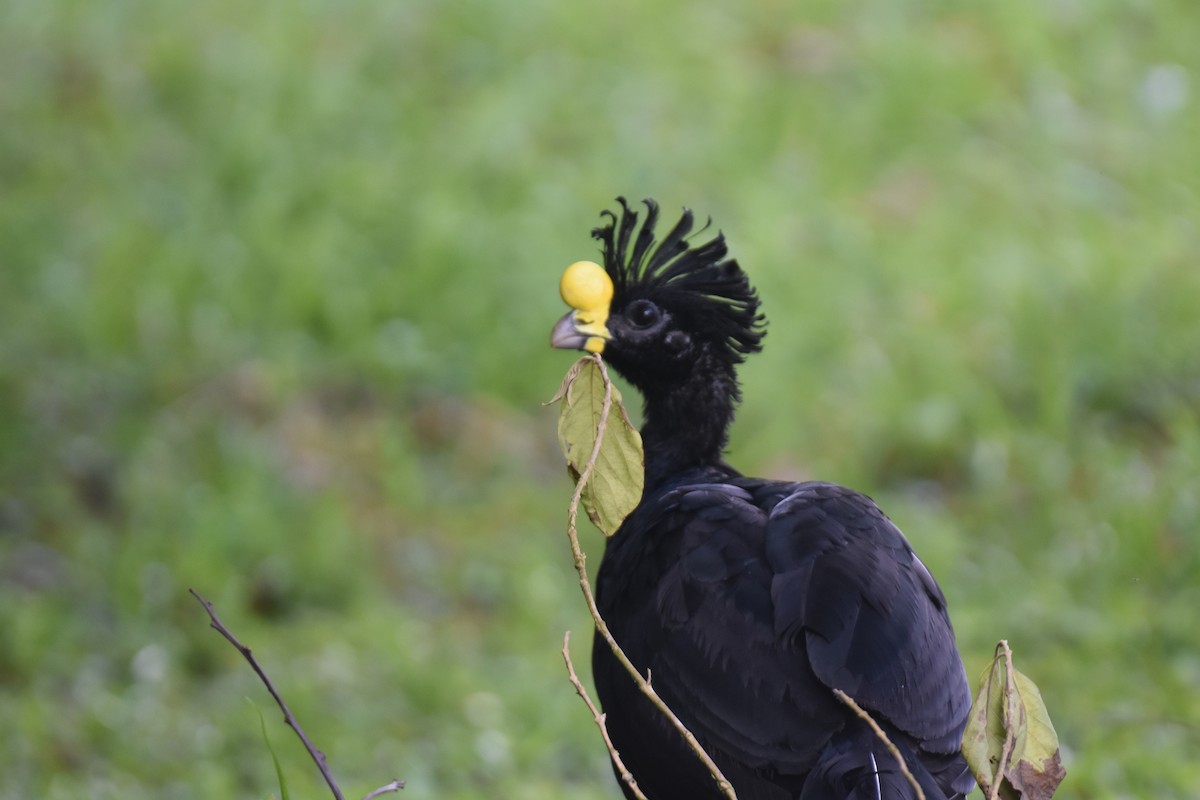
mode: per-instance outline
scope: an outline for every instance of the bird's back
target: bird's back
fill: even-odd
[[[939,589],[897,528],[863,495],[831,484],[770,482],[745,478],[722,466],[681,473],[648,494],[608,544],[597,581],[599,609],[626,652],[732,781],[741,799],[907,797],[908,782],[896,780],[895,760],[831,691],[842,688],[873,714],[907,754],[930,799],[956,796],[972,787],[957,747],[971,699]],[[650,800],[719,797],[713,779],[636,687],[600,639],[593,652],[593,674],[615,746]]]

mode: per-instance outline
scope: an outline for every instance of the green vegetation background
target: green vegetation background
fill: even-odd
[[[749,362],[731,458],[749,472],[837,479],[873,494],[906,531],[944,586],[973,681],[1003,636],[1043,691],[1067,752],[1063,798],[1186,797],[1200,785],[1200,558],[1200,264],[1200,4],[1176,2],[679,2],[235,2],[10,0],[0,10],[0,798],[262,798],[278,790],[253,703],[277,720],[266,694],[185,591],[197,587],[262,659],[353,796],[402,776],[407,798],[616,798],[593,724],[567,684],[558,654],[564,629],[573,629],[580,668],[587,664],[588,627],[562,534],[569,485],[554,446],[554,411],[541,408],[573,357],[547,348],[562,267],[596,252],[587,232],[618,193],[713,215],[761,290],[771,322],[765,353]],[[326,793],[290,732],[276,724],[272,736],[297,797]]]

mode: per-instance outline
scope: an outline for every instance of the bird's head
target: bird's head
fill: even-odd
[[[619,372],[644,391],[664,381],[677,380],[700,364],[722,365],[731,370],[748,354],[759,351],[764,333],[757,294],[736,261],[726,258],[727,248],[722,233],[695,245],[690,240],[695,221],[689,209],[661,240],[654,238],[659,207],[651,200],[646,200],[646,219],[638,229],[638,213],[629,208],[624,198],[618,198],[622,213],[602,212],[607,222],[591,232],[602,244],[603,266],[587,261],[573,263],[564,273],[559,287],[564,301],[573,309],[557,323],[550,338],[553,347],[601,353]]]

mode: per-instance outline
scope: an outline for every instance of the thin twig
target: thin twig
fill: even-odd
[[[851,708],[859,717],[869,725],[875,734],[885,745],[897,762],[901,772],[915,791],[917,800],[925,800],[925,796],[921,787],[909,769],[903,756],[884,731],[864,709],[846,693],[839,689],[834,689],[833,693],[845,704]]]
[[[1001,756],[994,773],[989,793],[989,800],[997,800],[1001,785],[1004,779],[1004,771],[1012,752],[1015,742],[1013,712],[1013,696],[1015,692],[1015,681],[1011,650],[1006,640],[1001,640],[996,647],[997,654],[1002,649],[1005,656],[1006,672],[1004,713],[1005,739],[1002,749]]]
[[[375,798],[387,793],[397,792],[403,789],[405,785],[404,781],[396,779],[381,787],[372,791],[364,796],[362,800],[372,800]]]
[[[638,786],[634,777],[624,764],[609,735],[606,724],[606,717],[594,704],[576,673],[569,652],[570,631],[565,631],[562,653],[568,672],[569,680],[591,712],[621,779],[629,788],[637,799],[648,800]]]
[[[663,714],[705,765],[722,793],[730,800],[737,800],[733,786],[690,731],[658,695],[649,682],[630,661],[612,635],[598,608],[587,576],[586,559],[578,540],[577,527],[578,508],[586,485],[591,476],[598,458],[605,428],[612,405],[612,384],[602,358],[596,354],[589,357],[599,366],[605,387],[605,391],[593,449],[578,479],[568,510],[568,535],[581,589],[597,630],[622,665],[632,677],[640,690]]]
[[[310,741],[297,720],[262,668],[253,656],[250,648],[242,644],[222,622],[217,615],[212,604],[193,589],[188,590],[205,609],[211,621],[211,626],[235,647],[247,661],[265,686],[283,713],[286,724],[291,727],[303,744],[337,800],[344,800],[340,789],[328,768],[325,755]],[[370,793],[364,800],[369,800],[384,793],[395,791],[403,788],[403,781],[394,780],[387,785]]]

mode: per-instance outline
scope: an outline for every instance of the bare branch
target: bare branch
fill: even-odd
[[[636,798],[643,800],[647,799],[638,786],[633,775],[625,766],[608,733],[606,722],[606,717],[594,704],[576,673],[569,652],[570,631],[565,631],[564,636],[564,641],[562,653],[568,672],[568,678],[578,694],[591,712],[621,779],[630,789]]]
[[[217,615],[212,604],[193,589],[188,590],[206,610],[211,622],[211,626],[235,647],[247,661],[265,686],[283,713],[286,724],[291,727],[303,744],[330,788],[336,800],[345,800],[327,765],[325,755],[313,745],[281,696],[275,688],[265,672],[255,659],[250,648],[242,644],[222,622]],[[389,784],[370,793],[364,800],[369,800],[382,794],[403,788],[403,782],[395,780]]]
[[[902,773],[915,791],[917,800],[926,800],[923,790],[909,769],[905,760],[899,750],[872,717],[847,694],[839,689],[833,689],[835,696],[854,711],[859,717],[869,725],[875,734],[885,745],[897,762]]]
[[[579,476],[568,510],[568,536],[581,589],[597,630],[622,665],[632,677],[641,692],[658,708],[706,766],[721,792],[730,800],[736,800],[736,794],[731,784],[693,735],[658,695],[649,682],[630,661],[614,638],[599,611],[587,576],[586,559],[578,540],[577,527],[578,511],[584,489],[594,470],[612,404],[612,384],[600,354],[589,356],[598,364],[605,386],[605,393],[596,432],[595,442],[589,458]]]

